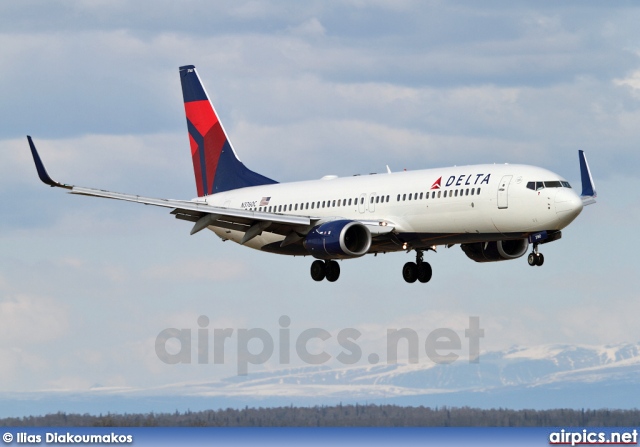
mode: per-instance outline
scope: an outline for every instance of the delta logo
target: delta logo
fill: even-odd
[[[455,176],[450,176],[447,180],[445,185],[446,187],[453,186],[463,186],[489,184],[491,174],[474,174]],[[430,189],[433,190],[440,190],[442,187],[442,176],[433,183]]]

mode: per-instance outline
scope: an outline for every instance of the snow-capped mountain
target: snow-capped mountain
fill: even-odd
[[[427,364],[400,364],[350,367],[346,368],[309,367],[257,373],[225,379],[210,383],[191,384],[186,387],[192,392],[215,396],[221,393],[228,395],[246,394],[250,390],[256,397],[279,396],[343,396],[351,398],[383,399],[418,396],[470,393],[477,394],[541,389],[551,387],[558,389],[580,385],[585,387],[621,385],[640,386],[640,344],[624,344],[608,346],[547,345],[529,348],[515,347],[504,351],[488,352],[481,356],[478,363],[470,363],[460,360],[449,365]]]
[[[445,366],[431,363],[415,364],[370,365],[334,368],[324,365],[258,372],[218,380],[172,384],[156,388],[104,388],[98,386],[83,392],[32,393],[28,395],[12,393],[1,396],[0,415],[28,414],[41,414],[52,411],[83,412],[165,412],[222,408],[294,405],[305,406],[359,403],[436,406],[466,406],[484,408],[542,409],[557,408],[639,408],[635,395],[640,395],[640,344],[622,344],[609,346],[563,345],[546,345],[526,348],[514,347],[503,351],[487,352],[481,355],[478,364],[461,360]]]

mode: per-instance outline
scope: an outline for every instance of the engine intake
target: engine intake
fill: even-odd
[[[529,244],[528,239],[518,239],[516,240],[509,240],[482,242],[466,244],[462,244],[461,248],[469,258],[477,262],[494,262],[519,258],[527,252]]]
[[[367,253],[371,245],[371,234],[368,228],[361,223],[349,220],[337,220],[324,223],[312,229],[306,237],[304,241],[304,247],[314,257],[320,259],[339,259],[359,257]]]

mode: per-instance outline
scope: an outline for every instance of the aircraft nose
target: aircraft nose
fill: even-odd
[[[556,212],[559,217],[571,221],[579,215],[583,208],[583,204],[582,200],[572,189],[564,188],[559,188],[556,193],[555,200]]]

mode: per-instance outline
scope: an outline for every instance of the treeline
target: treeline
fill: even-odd
[[[303,427],[457,427],[526,427],[559,426],[565,427],[640,426],[640,410],[576,410],[566,409],[544,410],[475,409],[467,407],[451,408],[406,407],[389,405],[339,405],[335,406],[261,408],[232,409],[191,412],[132,414],[110,414],[102,415],[56,413],[40,416],[0,419],[0,426],[21,426],[128,427],[276,427],[282,426]]]

